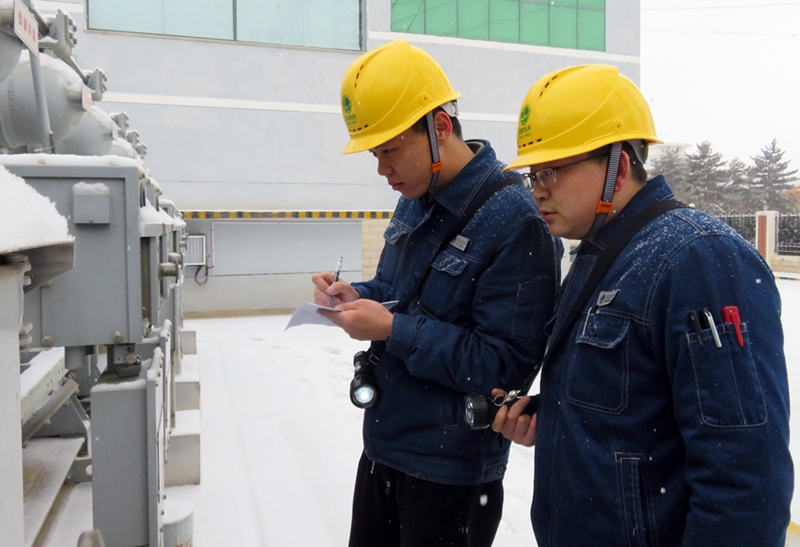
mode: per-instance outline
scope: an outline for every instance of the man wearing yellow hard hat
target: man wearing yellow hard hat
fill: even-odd
[[[552,312],[558,280],[556,245],[529,194],[514,174],[507,174],[488,141],[462,139],[455,92],[440,65],[422,49],[397,40],[365,53],[350,66],[342,81],[341,106],[350,139],[344,153],[369,152],[376,158],[378,174],[401,196],[384,236],[385,244],[375,278],[350,284],[325,273],[313,275],[316,303],[335,306],[341,311],[324,313],[353,338],[372,342],[366,354],[357,354],[355,386],[370,386],[368,399],[351,392],[355,405],[365,407],[363,430],[364,452],[357,472],[349,546],[491,546],[502,513],[504,476],[510,443],[489,429],[471,430],[462,419],[464,395],[488,396],[495,385],[508,389],[522,382],[544,352],[544,323]],[[380,303],[399,301],[390,311]]]
[[[520,444],[536,445],[532,523],[539,547],[612,546],[783,547],[790,514],[794,474],[789,449],[789,399],[778,293],[772,272],[756,250],[723,222],[676,202],[663,175],[648,180],[644,166],[648,145],[659,142],[648,106],[637,87],[610,65],[568,67],[543,77],[530,89],[521,106],[518,128],[518,156],[508,168],[526,169],[526,181],[553,235],[582,240],[563,285],[541,373],[539,410],[533,417],[521,414],[527,398],[497,412],[492,428]]]

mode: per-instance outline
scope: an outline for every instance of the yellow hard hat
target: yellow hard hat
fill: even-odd
[[[649,107],[640,91],[631,80],[619,73],[616,67],[608,65],[583,65],[558,70],[542,78],[531,87],[523,101],[519,116],[517,137],[518,155],[506,170],[540,164],[589,152],[615,142],[640,139],[648,143],[659,143]]]
[[[460,93],[454,90],[440,65],[426,52],[400,39],[383,45],[360,56],[348,69],[343,78],[341,90],[341,106],[344,120],[350,135],[350,140],[343,153],[353,153],[372,149],[390,140],[409,128],[427,113],[440,106],[460,97]]]

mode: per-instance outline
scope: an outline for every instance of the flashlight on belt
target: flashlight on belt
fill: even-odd
[[[365,409],[374,405],[378,397],[378,391],[375,376],[375,370],[379,358],[368,352],[360,351],[354,355],[354,377],[350,384],[350,398],[352,403],[358,408]]]
[[[464,398],[464,420],[469,427],[474,430],[485,429],[491,425],[499,408],[503,406],[512,406],[519,398],[523,396],[518,390],[514,390],[505,395],[501,395],[491,398],[481,395],[466,395]],[[540,404],[540,394],[532,395],[526,407],[523,410],[522,414],[532,415],[538,412]]]

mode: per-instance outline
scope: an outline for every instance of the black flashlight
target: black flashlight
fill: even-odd
[[[375,404],[378,397],[378,390],[374,372],[377,362],[377,358],[373,359],[372,354],[364,351],[359,351],[354,356],[354,376],[350,386],[350,398],[352,403],[358,408],[365,409]]]
[[[481,395],[466,395],[464,398],[464,419],[469,428],[475,430],[484,429],[490,426],[494,419],[499,408],[503,406],[512,406],[521,395],[517,392],[511,392],[507,395],[501,395],[491,398]],[[532,415],[538,412],[540,404],[540,395],[536,394],[531,397],[522,414]]]

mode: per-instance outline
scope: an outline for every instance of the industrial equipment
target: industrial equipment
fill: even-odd
[[[165,500],[164,488],[170,481],[199,482],[199,431],[194,455],[181,448],[174,451],[171,466],[194,468],[196,473],[170,473],[168,458],[177,410],[197,406],[180,401],[175,379],[182,367],[182,293],[187,234],[181,212],[164,195],[144,163],[146,147],[124,113],[107,113],[95,103],[101,102],[107,81],[101,69],[82,70],[73,56],[76,25],[62,10],[44,17],[30,0],[0,3],[0,151],[0,195],[7,196],[3,185],[22,184],[52,202],[50,214],[64,222],[65,233],[48,232],[34,211],[28,217],[46,236],[14,243],[15,230],[0,230],[0,403],[3,413],[0,489],[0,512],[11,519],[10,533],[0,539],[0,546],[32,545],[62,482],[92,481],[93,537],[101,537],[107,547],[177,547],[191,541],[191,506],[180,500]],[[23,469],[27,478],[29,465],[55,485],[22,490]],[[23,197],[13,206],[24,212],[29,200]],[[183,516],[165,523],[164,513]],[[180,511],[165,511],[170,503],[180,505]]]

